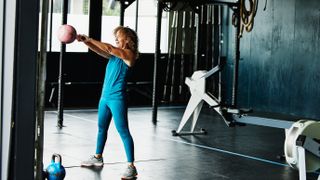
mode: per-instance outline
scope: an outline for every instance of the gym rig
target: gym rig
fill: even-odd
[[[199,115],[204,102],[205,102],[217,112],[229,128],[238,125],[250,124],[285,129],[286,138],[284,144],[284,149],[286,161],[291,167],[299,170],[299,176],[300,180],[306,180],[306,172],[316,172],[320,167],[320,122],[312,120],[300,119],[293,121],[289,121],[285,119],[269,118],[253,114],[251,109],[242,109],[237,107],[238,74],[240,54],[240,40],[244,28],[249,32],[253,26],[253,20],[257,9],[257,5],[256,1],[250,1],[251,5],[250,9],[254,10],[251,15],[247,20],[243,19],[243,10],[246,10],[244,6],[244,0],[199,0],[195,1],[187,0],[158,0],[157,18],[156,44],[154,68],[152,107],[152,121],[156,124],[157,110],[157,101],[158,97],[157,90],[158,83],[157,64],[160,59],[160,34],[162,14],[163,10],[172,11],[181,10],[181,8],[189,7],[197,13],[200,5],[212,4],[225,5],[232,9],[234,13],[232,18],[235,29],[235,47],[232,89],[232,99],[230,105],[224,105],[221,101],[221,93],[216,97],[206,91],[206,79],[213,75],[220,75],[223,64],[220,60],[218,65],[210,70],[195,70],[191,77],[186,77],[185,83],[189,88],[191,95],[177,130],[172,130],[172,135],[176,136],[202,134],[208,133],[203,129],[196,131],[195,130]],[[182,131],[189,120],[191,121],[191,127],[189,131]],[[320,180],[320,174],[317,179]],[[221,86],[220,81],[218,86]]]

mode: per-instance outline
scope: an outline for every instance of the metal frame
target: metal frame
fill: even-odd
[[[134,1],[137,1],[135,0],[116,0],[120,2],[120,25],[122,26],[124,25],[124,21],[125,9],[131,5]]]
[[[188,3],[193,5],[197,5],[214,4],[219,4],[224,5],[237,6],[238,2],[238,0],[196,0],[198,1],[190,0],[158,0],[158,2],[165,3],[171,2],[172,3],[182,2],[183,3]]]
[[[216,111],[220,113],[219,101],[215,98],[210,95],[206,92],[206,78],[207,78],[216,73],[221,69],[219,65],[209,71],[195,71],[190,79],[188,76],[184,82],[188,85],[191,92],[191,97],[189,101],[178,128],[177,131],[173,130],[172,133],[174,136],[181,135],[183,135],[206,134],[206,131],[203,129],[200,130],[200,132],[195,131],[195,127],[201,110],[204,102],[208,103],[211,107],[213,107]],[[182,132],[182,130],[190,118],[192,116],[193,116],[191,125],[190,132]]]
[[[196,1],[186,0],[158,0],[157,21],[157,25],[156,30],[157,30],[155,50],[154,63],[153,89],[152,104],[152,122],[155,124],[157,121],[158,94],[158,70],[157,70],[161,52],[160,47],[160,39],[161,39],[160,35],[161,25],[162,13],[165,7],[167,7],[165,3],[174,3],[179,3],[177,2],[187,3],[192,6],[194,6],[194,9],[197,13],[198,6],[202,5],[211,4],[219,4],[226,5],[234,10],[236,17],[240,20],[239,4],[238,0],[200,0]],[[230,107],[236,107],[237,103],[238,72],[240,56],[240,35],[239,37],[240,29],[240,23],[238,23],[236,27],[235,36],[235,53],[234,66],[235,66],[233,74],[232,102]],[[227,122],[229,121],[229,117],[220,106],[218,113],[221,114],[223,119]],[[234,124],[227,123],[228,126],[232,126]],[[221,98],[215,98],[220,99]]]
[[[307,180],[306,173],[307,175],[306,166],[306,151],[310,152],[311,153],[320,158],[320,144],[319,140],[313,139],[303,135],[299,135],[296,141],[297,150],[299,159],[298,158],[299,170],[299,180]],[[320,180],[320,174],[317,179]]]
[[[270,118],[255,116],[237,114],[233,114],[233,120],[238,123],[249,124],[263,126],[271,127],[276,128],[289,129],[292,125],[295,122],[291,121],[278,119]]]
[[[221,104],[222,95],[219,93],[219,98],[211,97],[218,104],[217,107],[213,108],[217,113],[221,115],[222,119],[226,122],[227,126],[231,127],[237,125],[251,124],[272,127],[278,128],[289,129],[294,122],[291,121],[273,118],[267,118],[256,116],[251,116],[247,114],[253,110],[249,109],[246,110],[242,109],[238,109],[237,104],[238,80],[239,65],[240,55],[240,23],[236,23],[235,28],[235,48],[234,56],[235,54],[234,62],[232,87],[232,91],[231,104],[227,105]],[[160,10],[158,17],[158,21],[161,21],[161,14],[164,6],[165,8],[165,3],[172,3],[171,6],[175,6],[174,2],[175,3],[181,2],[182,3],[187,3],[190,5],[196,6],[208,4],[221,4],[226,5],[233,10],[237,19],[240,20],[239,16],[240,16],[239,8],[240,4],[238,0],[211,0],[213,1],[205,0],[194,1],[186,0],[181,0],[177,1],[171,0],[158,0],[158,6]],[[160,49],[160,45],[156,44],[155,62],[154,83],[153,108],[153,112],[152,121],[156,123],[157,113],[157,68],[157,63],[159,60]],[[173,131],[173,135],[187,134],[190,135],[194,134],[194,129],[187,133],[183,132],[179,127],[177,131]],[[161,28],[161,22],[158,25],[157,29]],[[196,124],[195,123],[196,119],[194,119],[192,124]],[[183,125],[185,120],[182,120]],[[218,84],[221,86],[221,83]],[[220,63],[218,66],[222,64]]]
[[[42,1],[40,26],[41,26],[40,33],[40,49],[38,58],[37,63],[37,72],[36,76],[37,80],[37,87],[36,94],[37,92],[36,109],[36,122],[35,151],[35,178],[37,180],[42,180],[44,176],[43,169],[43,153],[44,131],[44,126],[45,92],[45,84],[47,55],[47,33],[48,21],[49,1]]]
[[[2,99],[3,91],[3,63],[4,51],[3,53],[4,48],[3,47],[5,43],[4,42],[4,31],[4,12],[1,17],[0,15],[0,43],[1,41],[0,48],[0,72],[1,70],[0,77],[0,155],[1,153],[0,160],[1,167],[0,170],[0,179],[2,176],[2,163],[3,141],[3,121],[2,123],[3,115],[3,97]],[[5,11],[4,5],[4,1],[1,1],[0,4],[0,11],[3,12]]]
[[[64,100],[64,77],[64,67],[63,62],[66,52],[66,44],[62,43],[60,45],[59,68],[58,85],[58,107],[57,112],[58,110],[57,121],[57,126],[60,128],[64,127],[63,126],[63,118],[64,104],[63,106]],[[63,0],[62,9],[62,15],[61,24],[67,24],[68,5],[68,0]]]

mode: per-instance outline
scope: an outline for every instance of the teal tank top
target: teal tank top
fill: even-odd
[[[129,66],[121,59],[115,56],[111,56],[107,64],[105,74],[101,97],[103,98],[112,99],[121,99],[125,98],[126,94],[127,77],[129,69]]]

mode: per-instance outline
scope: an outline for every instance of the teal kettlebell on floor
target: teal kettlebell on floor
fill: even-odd
[[[63,180],[65,176],[65,169],[62,165],[61,162],[62,160],[60,155],[55,153],[55,154],[52,155],[52,159],[51,164],[47,167],[46,171],[46,175],[48,180]],[[57,158],[57,162],[55,161]]]

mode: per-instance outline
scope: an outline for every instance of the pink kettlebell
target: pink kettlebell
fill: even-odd
[[[73,42],[76,39],[77,33],[74,27],[70,25],[65,24],[60,26],[57,32],[57,36],[60,42],[68,44]]]

